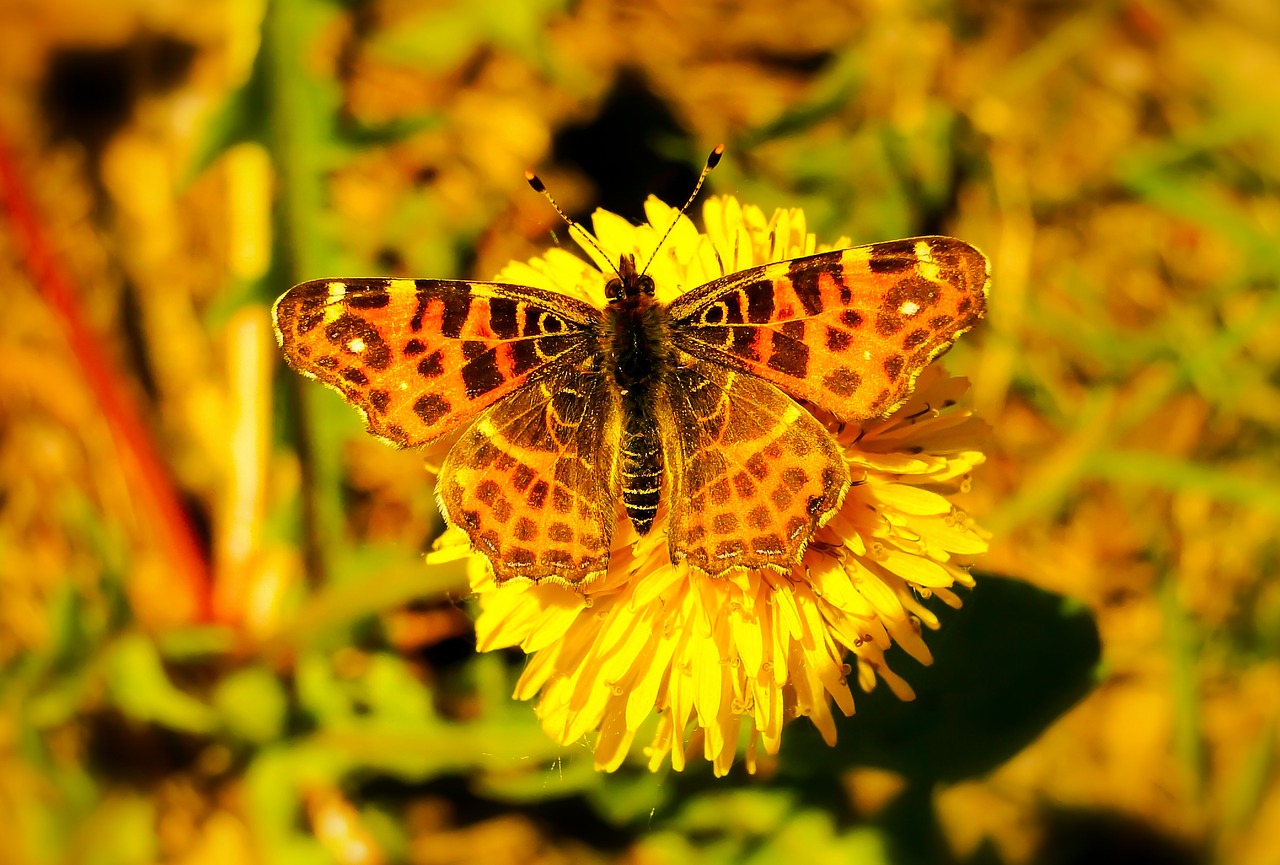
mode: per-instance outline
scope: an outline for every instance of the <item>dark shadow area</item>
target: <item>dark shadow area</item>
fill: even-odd
[[[675,206],[682,204],[692,190],[698,174],[690,161],[672,158],[670,154],[686,148],[688,135],[664,105],[636,74],[625,74],[618,78],[596,117],[587,124],[565,127],[555,137],[553,144],[554,161],[575,166],[592,181],[596,192],[596,201],[586,212],[569,214],[576,219],[584,222],[596,206],[620,214],[636,223],[644,220],[643,201],[652,194]]]
[[[40,96],[51,135],[56,140],[69,138],[81,142],[95,162],[106,142],[128,119],[134,103],[141,94],[168,92],[183,81],[195,57],[196,46],[170,37],[141,34],[128,43],[112,48],[66,48],[51,55]]]
[[[513,805],[484,797],[474,792],[467,780],[456,776],[445,777],[421,783],[410,783],[380,775],[357,784],[352,794],[361,800],[379,803],[392,812],[410,802],[430,798],[437,798],[448,802],[453,811],[450,827],[454,829],[505,816],[518,815],[533,820],[552,840],[573,839],[601,852],[622,853],[635,842],[636,836],[601,818],[586,799],[578,795]],[[529,861],[534,861],[536,851],[529,850]]]
[[[799,780],[815,774],[828,775],[852,766],[878,766],[925,783],[955,781],[988,773],[1028,745],[1092,688],[1101,648],[1095,622],[1087,611],[1070,600],[1015,580],[978,574],[977,585],[960,610],[939,609],[942,631],[925,635],[936,662],[924,668],[895,648],[888,663],[916,689],[916,700],[902,703],[882,683],[870,694],[856,694],[857,715],[840,721],[838,746],[829,749],[811,725],[797,722],[790,730],[782,754],[782,772]]]
[[[1144,822],[1114,812],[1073,810],[1050,812],[1046,815],[1046,832],[1041,846],[1032,860],[1041,865],[1173,865],[1207,865],[1209,858],[1204,851],[1192,848],[1182,841],[1166,835]]]

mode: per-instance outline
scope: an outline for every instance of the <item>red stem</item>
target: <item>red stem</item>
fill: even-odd
[[[35,287],[60,319],[69,345],[107,423],[131,494],[135,495],[140,514],[173,572],[185,587],[198,621],[211,620],[211,576],[208,562],[182,506],[169,473],[157,455],[149,431],[119,382],[98,340],[80,315],[80,306],[69,279],[51,249],[19,169],[6,141],[0,136],[0,202],[20,256]]]

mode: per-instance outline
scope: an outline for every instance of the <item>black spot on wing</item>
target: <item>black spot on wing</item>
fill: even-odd
[[[908,351],[913,350],[927,341],[928,337],[928,331],[921,329],[917,329],[908,334],[903,341],[903,347]]]
[[[885,359],[883,366],[888,377],[891,381],[896,380],[901,373],[905,363],[904,357],[898,353]]]
[[[904,303],[910,302],[916,304],[919,309],[926,309],[935,305],[939,297],[939,286],[931,281],[915,275],[901,280],[887,292],[881,308],[886,311],[898,312]]]
[[[501,339],[510,339],[516,337],[519,332],[518,318],[519,304],[514,300],[506,298],[491,298],[489,302],[490,316],[490,327],[495,336]]]
[[[861,383],[860,374],[846,367],[840,367],[824,377],[823,383],[831,392],[839,396],[850,397],[854,395],[860,387]]]
[[[513,371],[515,375],[520,375],[537,366],[541,361],[535,344],[536,340],[530,339],[525,339],[511,343],[511,352]]]
[[[775,309],[775,286],[772,280],[762,280],[748,285],[742,289],[747,299],[747,321],[753,324],[762,324],[772,321]]]
[[[471,305],[471,298],[469,292],[449,291],[442,294],[443,310],[441,320],[441,331],[444,336],[453,339],[458,338],[467,320]]]
[[[882,274],[889,273],[898,273],[912,268],[916,265],[917,259],[914,240],[899,240],[878,244],[874,247],[874,251],[868,261],[868,268],[874,273]]]
[[[385,370],[391,363],[391,351],[382,338],[380,332],[361,317],[345,313],[325,327],[325,338],[332,344],[354,355],[361,357],[364,364],[375,370]],[[354,345],[362,345],[359,349],[353,348]]]
[[[421,331],[428,304],[429,296],[427,291],[424,286],[424,281],[420,280],[415,283],[417,289],[416,296],[416,306],[415,311],[410,321],[410,328],[412,332],[417,333]]]
[[[791,263],[788,273],[794,292],[805,310],[805,315],[812,316],[819,314],[823,307],[819,283],[820,277],[824,270],[830,273],[830,269],[805,259],[798,259]],[[840,273],[832,275],[838,281],[843,277],[842,268]]]
[[[477,500],[485,504],[490,505],[501,495],[501,489],[495,480],[490,479],[486,479],[479,484],[475,489],[474,496]]]
[[[306,334],[324,322],[325,316],[323,311],[315,312],[301,312],[296,320],[295,330],[300,335]]]
[[[864,318],[858,311],[851,309],[841,311],[840,320],[842,324],[851,329],[857,329],[862,325]]]
[[[413,407],[415,412],[425,424],[431,427],[451,411],[451,404],[444,398],[437,394],[426,394],[418,398]]]
[[[539,479],[531,487],[525,499],[532,508],[540,510],[543,506],[550,488],[549,484],[545,480]]]
[[[525,321],[520,333],[523,336],[539,336],[549,334],[565,333],[568,329],[565,321],[554,313],[532,309],[527,309]]]
[[[852,336],[846,331],[837,328],[827,327],[826,332],[826,345],[828,350],[839,353],[847,350],[852,342]]]
[[[807,373],[809,358],[809,348],[804,342],[775,332],[772,339],[772,350],[767,363],[769,367],[792,377],[803,378]]]
[[[462,376],[468,395],[473,398],[483,395],[502,385],[505,379],[497,364],[495,351],[489,350],[471,360],[462,367]]]
[[[512,474],[512,485],[519,491],[523,492],[537,476],[533,469],[523,463],[517,466]]]
[[[715,557],[722,561],[740,558],[746,551],[745,544],[740,540],[735,539],[731,540],[723,540],[718,542],[715,551]]]
[[[758,332],[749,328],[737,328],[732,330],[732,344],[730,349],[733,354],[751,361],[760,361],[760,356],[757,348],[758,340]]]
[[[363,310],[380,309],[386,307],[390,301],[390,294],[383,290],[378,291],[360,291],[348,293],[344,298],[349,308]]]
[[[726,320],[728,324],[743,324],[745,321],[741,305],[741,297],[735,293],[727,295],[719,302],[724,306],[726,313]]]
[[[429,355],[421,359],[416,367],[419,374],[426,378],[434,378],[440,376],[443,372],[443,355],[441,350],[436,350]]]

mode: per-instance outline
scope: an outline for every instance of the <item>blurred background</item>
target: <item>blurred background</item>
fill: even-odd
[[[976,0],[656,0],[366,0],[346,4],[316,0],[3,0],[0,24],[0,861],[18,863],[638,863],[819,861],[1001,863],[1276,863],[1280,846],[1280,589],[1277,585],[1280,397],[1280,6],[1260,0],[981,3]],[[759,773],[714,780],[706,764],[651,775],[639,762],[600,776],[586,747],[558,749],[510,693],[523,655],[475,652],[465,569],[421,562],[442,527],[420,456],[375,442],[338,397],[282,368],[270,329],[270,302],[297,280],[341,274],[485,278],[565,237],[555,215],[522,177],[535,166],[571,215],[604,207],[639,222],[645,195],[683,201],[709,148],[723,140],[728,154],[708,186],[764,207],[803,207],[820,241],[952,233],[986,250],[995,270],[989,317],[945,358],[992,429],[988,457],[963,504],[994,536],[963,611],[940,610],[931,668],[894,656],[919,698],[904,705],[881,688],[861,699],[830,750],[801,719]]]

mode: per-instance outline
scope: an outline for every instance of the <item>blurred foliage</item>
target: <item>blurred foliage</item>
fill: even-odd
[[[7,286],[0,352],[0,861],[17,863],[770,862],[807,858],[867,862],[1274,861],[1280,817],[1280,609],[1276,432],[1280,424],[1280,90],[1280,12],[1249,0],[1057,3],[615,2],[229,0],[226,4],[14,0],[0,11],[0,162],[5,178],[0,280]],[[993,427],[991,457],[964,504],[996,537],[964,611],[940,611],[931,669],[895,657],[918,699],[900,704],[881,688],[863,697],[830,750],[801,719],[758,775],[650,774],[638,763],[601,777],[584,749],[558,750],[510,693],[522,659],[474,653],[462,568],[424,569],[419,557],[442,528],[420,458],[375,443],[335,395],[282,370],[273,347],[268,304],[294,281],[335,274],[487,277],[563,232],[521,173],[535,164],[571,215],[602,206],[638,219],[645,194],[682,201],[704,153],[722,139],[729,153],[709,185],[765,207],[802,206],[818,235],[869,241],[941,231],[977,243],[995,262],[991,315],[946,358],[974,381],[974,405]],[[31,196],[25,223],[14,184]]]

